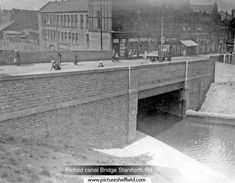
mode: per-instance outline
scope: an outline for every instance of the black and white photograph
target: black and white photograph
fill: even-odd
[[[235,183],[235,0],[0,0],[0,183]]]

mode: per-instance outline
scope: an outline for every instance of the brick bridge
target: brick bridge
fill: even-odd
[[[196,110],[202,103],[209,88],[214,79],[215,63],[218,59],[217,57],[211,57],[207,59],[183,61],[114,68],[106,68],[83,71],[58,73],[26,75],[27,76],[8,76],[0,78],[0,133],[2,134],[39,141],[52,145],[66,145],[70,146],[87,145],[95,147],[120,147],[130,142],[135,138],[136,130],[138,106],[138,100],[172,91],[180,90],[183,103],[183,114],[187,108]]]

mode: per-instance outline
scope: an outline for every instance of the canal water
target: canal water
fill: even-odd
[[[142,132],[149,135],[154,137],[173,147],[183,153],[193,158],[217,171],[221,173],[229,178],[235,179],[235,127],[230,126],[222,125],[209,124],[201,119],[191,118],[182,119],[178,117],[165,113],[159,112],[155,112],[150,114],[144,114],[138,115],[138,120],[137,129]]]

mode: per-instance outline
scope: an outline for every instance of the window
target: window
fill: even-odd
[[[75,43],[78,44],[78,33],[75,33]]]
[[[100,11],[97,11],[97,28],[100,29],[101,29],[101,15]]]
[[[83,29],[83,25],[84,21],[83,19],[83,15],[80,15],[80,28]]]
[[[87,44],[89,44],[89,34],[87,34],[86,37]]]
[[[76,14],[74,18],[75,20],[75,27],[78,27],[78,18]]]
[[[60,25],[63,26],[64,22],[63,15],[60,15],[61,22]]]
[[[50,40],[53,40],[53,32],[54,31],[50,30]]]
[[[69,31],[68,36],[69,42],[71,42],[71,33]]]
[[[48,32],[49,31],[45,30],[45,40],[48,40]]]
[[[67,15],[67,19],[68,27],[70,27],[70,15]]]
[[[45,31],[46,30],[42,29],[42,37],[44,41],[45,39]]]
[[[48,40],[51,40],[51,32],[52,31],[48,30]]]
[[[46,25],[49,25],[49,16],[50,15],[46,14]]]
[[[50,25],[53,25],[53,15],[51,13],[50,18]]]
[[[74,27],[74,15],[71,15],[71,27]]]
[[[41,25],[46,25],[46,17],[43,13],[41,16]]]
[[[57,21],[56,23],[56,15],[54,13],[53,18],[53,25],[56,25]]]
[[[65,32],[65,42],[67,42],[67,32]]]
[[[66,27],[67,22],[66,21],[66,15],[64,15],[64,26]]]
[[[86,29],[88,29],[89,22],[89,18],[87,14],[86,16]]]
[[[65,33],[61,32],[61,42],[65,41],[64,40],[64,34]]]
[[[75,42],[74,37],[74,33],[72,33],[72,43],[74,43]]]
[[[53,40],[57,40],[57,36],[56,35],[57,33],[54,29],[53,33],[54,31]]]
[[[59,21],[60,16],[58,14],[57,17],[57,25],[60,25],[60,19]]]

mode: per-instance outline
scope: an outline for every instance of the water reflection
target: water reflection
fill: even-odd
[[[139,115],[137,129],[151,136],[155,137],[160,140],[184,153],[206,165],[218,171],[231,178],[235,179],[235,127],[219,125],[215,125],[206,123],[202,123],[201,119],[187,118],[183,120],[177,117],[167,114],[156,112],[155,114],[149,115]]]

